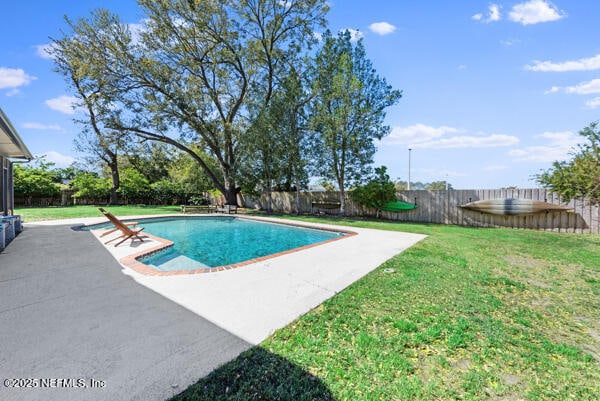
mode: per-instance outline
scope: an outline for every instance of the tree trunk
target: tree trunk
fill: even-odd
[[[300,215],[300,207],[299,190],[299,184],[296,184],[296,214],[299,215]]]
[[[118,190],[120,186],[120,180],[117,161],[115,159],[110,165],[112,182],[112,186],[110,190],[110,198],[109,205],[119,205]]]
[[[267,191],[267,210],[266,210],[268,214],[272,214],[272,194],[270,186]]]
[[[238,206],[237,203],[237,195],[241,190],[241,188],[231,185],[226,187],[224,192],[223,194],[225,197],[226,202],[224,203],[227,205],[233,205]]]
[[[272,206],[272,180],[269,178],[267,181],[267,210],[266,210],[268,214],[272,214],[273,211]]]
[[[340,215],[343,216],[345,215],[345,189],[343,185],[339,185],[340,187]]]

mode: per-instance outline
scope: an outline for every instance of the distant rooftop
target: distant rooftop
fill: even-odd
[[[32,160],[33,156],[20,137],[13,126],[10,121],[0,107],[0,156],[18,159]]]

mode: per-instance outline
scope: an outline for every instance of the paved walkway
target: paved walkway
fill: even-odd
[[[250,347],[249,343],[138,283],[123,273],[123,269],[90,232],[75,232],[68,226],[29,226],[0,255],[0,400],[162,400],[180,392],[198,379]],[[44,386],[46,388],[13,388],[14,379],[29,379],[16,384]],[[68,387],[85,384],[85,388]]]

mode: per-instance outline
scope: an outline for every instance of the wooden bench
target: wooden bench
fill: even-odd
[[[329,210],[338,209],[342,206],[340,202],[332,201],[317,201],[315,202],[311,202],[311,211],[314,211],[314,209],[325,209]]]
[[[185,214],[186,213],[211,213],[216,212],[217,207],[210,205],[181,205],[181,212]]]
[[[230,214],[235,213],[233,214],[237,214],[237,206],[235,205],[224,205],[224,206],[216,208],[216,212]]]

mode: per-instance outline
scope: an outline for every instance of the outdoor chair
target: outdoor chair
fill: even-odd
[[[124,225],[130,228],[136,228],[138,223],[138,222],[133,221],[135,222],[122,222]],[[111,234],[114,232],[119,230],[120,229],[116,227],[114,228],[109,230],[100,235],[100,237],[103,237]],[[110,213],[105,211],[105,212],[110,214]],[[103,210],[105,209],[99,208]],[[103,214],[105,213],[103,212],[102,212]]]
[[[231,214],[233,213],[237,214],[237,205],[231,205],[227,204],[220,207],[219,206],[216,208],[216,212],[221,213],[227,214]]]
[[[100,212],[115,226],[115,229],[111,230],[111,233],[118,230],[121,231],[121,235],[110,240],[105,243],[106,244],[111,242],[122,238],[122,240],[115,245],[115,247],[119,245],[129,239],[132,239],[132,241],[136,238],[143,242],[143,239],[138,234],[145,228],[141,228],[136,230],[132,230],[128,225],[135,225],[132,223],[124,223],[117,218],[109,212],[102,208],[99,208]],[[134,224],[137,225],[137,223]]]

